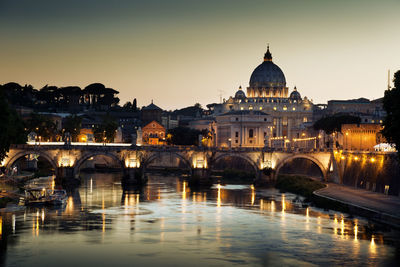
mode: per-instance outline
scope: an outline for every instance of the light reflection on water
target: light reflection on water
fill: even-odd
[[[367,221],[331,211],[327,212],[303,205],[300,198],[292,194],[282,194],[274,189],[258,189],[248,185],[216,185],[207,190],[191,190],[187,182],[175,177],[150,176],[148,185],[141,189],[133,188],[122,190],[118,176],[109,174],[91,174],[84,178],[80,187],[70,191],[67,206],[57,209],[31,208],[21,213],[0,215],[1,260],[8,265],[25,266],[54,266],[55,261],[60,266],[95,264],[99,266],[118,265],[130,266],[133,262],[137,265],[205,265],[209,266],[234,265],[297,265],[302,264],[335,265],[342,263],[360,265],[395,264],[395,248],[386,244],[386,239],[397,241],[397,233],[366,229]],[[60,254],[64,260],[59,261]]]

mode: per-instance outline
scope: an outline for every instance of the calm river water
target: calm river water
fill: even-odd
[[[1,222],[1,264],[9,266],[205,266],[259,265],[270,266],[349,265],[358,266],[395,265],[399,259],[399,251],[395,249],[399,242],[398,232],[380,227],[371,228],[365,220],[332,211],[325,211],[312,207],[303,207],[299,197],[288,193],[282,194],[274,189],[255,189],[249,185],[216,185],[207,190],[191,191],[186,182],[177,177],[171,177],[150,175],[148,185],[139,190],[122,190],[117,174],[86,174],[80,187],[70,192],[67,207],[58,209],[44,208],[31,208],[20,212],[0,214]]]

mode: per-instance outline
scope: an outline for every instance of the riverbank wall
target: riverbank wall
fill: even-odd
[[[341,174],[341,183],[345,185],[385,194],[399,196],[400,194],[400,167],[397,155],[397,153],[391,152],[362,152],[340,151],[335,153],[335,159]]]
[[[324,189],[320,189],[313,192],[313,200],[316,205],[323,208],[328,209],[336,210],[342,212],[366,218],[369,220],[396,228],[400,230],[400,217],[390,214],[386,212],[380,211],[366,207],[361,206],[350,202],[337,199],[333,197],[327,196],[320,192],[320,191]]]

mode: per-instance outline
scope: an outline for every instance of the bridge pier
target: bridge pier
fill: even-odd
[[[266,169],[261,169],[257,170],[256,174],[255,185],[260,186],[267,185],[271,184],[275,182],[275,175],[273,170],[269,168],[264,168]]]
[[[56,178],[62,180],[67,181],[71,180],[75,178],[74,175],[74,168],[69,166],[60,166],[62,167],[58,167],[56,173]]]
[[[137,185],[141,185],[146,183],[147,182],[147,178],[145,175],[144,169],[140,167],[139,168],[133,167],[126,167],[124,170],[123,182],[124,184]]]
[[[193,168],[191,177],[189,181],[189,185],[199,186],[206,185],[211,185],[212,183],[212,181],[210,177],[210,172],[208,168]]]

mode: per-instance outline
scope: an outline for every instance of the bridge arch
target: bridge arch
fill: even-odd
[[[52,156],[42,151],[39,151],[29,150],[27,151],[23,151],[19,152],[7,161],[7,163],[5,167],[7,171],[9,171],[11,167],[15,164],[15,162],[25,156],[35,154],[40,156],[38,157],[41,157],[47,160],[55,170],[55,173],[57,173],[58,164],[57,163]]]
[[[123,171],[125,169],[125,165],[123,161],[117,156],[111,153],[106,152],[102,152],[98,151],[100,152],[94,152],[85,154],[79,158],[74,165],[74,177],[77,175],[82,164],[87,160],[92,157],[99,156],[106,156],[114,159],[121,167]]]
[[[210,164],[210,168],[212,169],[218,161],[224,158],[229,157],[236,158],[240,158],[244,160],[250,164],[253,168],[256,174],[259,170],[259,169],[256,162],[249,157],[245,155],[237,153],[223,153],[214,158]]]
[[[292,160],[297,159],[305,159],[309,160],[318,166],[322,174],[323,180],[326,181],[327,181],[327,170],[324,166],[319,160],[314,157],[307,155],[302,154],[298,155],[293,155],[285,158],[278,163],[275,169],[274,179],[276,180],[278,176],[280,170],[284,165]]]
[[[152,153],[148,158],[144,159],[143,163],[142,163],[145,168],[155,160],[158,158],[160,158],[160,154],[156,152],[154,153]],[[173,155],[183,161],[186,166],[187,166],[191,173],[192,171],[192,165],[190,161],[183,156],[178,153],[174,152],[167,152],[169,153],[172,155]]]

